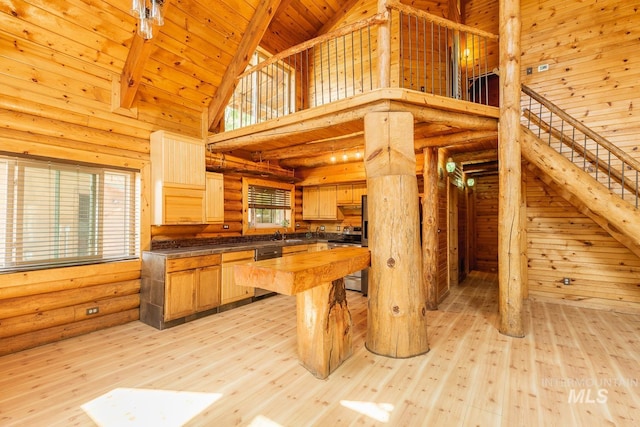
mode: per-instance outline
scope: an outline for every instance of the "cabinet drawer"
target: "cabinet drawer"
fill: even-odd
[[[213,254],[211,255],[190,257],[174,259],[168,259],[166,263],[166,273],[210,266],[215,265],[219,265],[221,262],[221,254]]]
[[[228,262],[240,260],[253,260],[255,255],[255,250],[244,250],[246,251],[228,252],[222,254],[222,262]]]

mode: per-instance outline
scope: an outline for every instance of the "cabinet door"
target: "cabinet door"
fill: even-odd
[[[204,267],[198,270],[198,278],[196,290],[196,311],[202,311],[214,308],[220,305],[221,266],[218,265],[214,266]]]
[[[166,321],[186,316],[195,312],[195,289],[197,278],[197,273],[195,269],[170,273],[166,274],[165,307],[164,320]]]
[[[318,219],[337,219],[337,206],[336,197],[337,199],[336,185],[330,186],[322,186],[318,187],[319,191],[318,196]]]
[[[353,203],[359,206],[362,202],[362,196],[367,194],[367,190],[366,183],[362,183],[358,184],[353,184],[352,187],[352,193]]]
[[[303,244],[305,245],[286,246],[282,248],[282,256],[292,255],[292,254],[304,252],[309,252],[308,248],[311,246],[315,246],[315,244],[313,245]]]
[[[236,285],[233,269],[233,265],[244,264],[253,261],[253,251],[242,251],[242,252],[223,254],[221,296],[221,304],[225,304],[248,298],[253,297],[255,288],[238,285]],[[235,260],[230,262],[225,262],[225,258]],[[244,259],[236,258],[243,255],[245,255]]]
[[[343,184],[341,185],[337,185],[337,204],[351,204],[353,200],[353,193],[351,184]]]
[[[318,196],[319,192],[318,187],[303,187],[303,220],[311,220],[318,219],[319,211]]]
[[[163,204],[162,208],[164,215],[161,224],[204,224],[205,198],[204,190],[165,186],[163,190]]]
[[[208,172],[206,175],[206,223],[220,223],[224,222],[224,194],[223,175],[218,173],[212,173]]]

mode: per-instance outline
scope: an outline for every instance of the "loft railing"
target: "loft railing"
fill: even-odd
[[[640,201],[640,162],[574,118],[557,106],[523,84],[521,97],[522,115],[521,122],[541,139],[546,140],[549,145],[577,166],[588,173],[611,191],[638,208]]]
[[[392,23],[393,32],[399,35],[399,83],[398,87],[489,105],[489,79],[497,65],[498,58],[489,54],[497,51],[498,36],[421,11],[396,1],[388,2],[389,9],[397,11],[397,26]]]
[[[388,1],[386,12],[346,26],[296,46],[271,57],[248,69],[238,77],[236,88],[225,114],[225,130],[231,130],[271,120],[298,111],[327,104],[368,92],[383,87],[396,87],[485,104],[489,103],[488,79],[491,73],[492,63],[489,52],[497,52],[497,36],[438,17],[401,4],[396,1]],[[389,83],[380,77],[382,48],[379,38],[381,34],[386,34],[384,42],[390,49],[389,65],[390,73]],[[389,26],[390,32],[378,32],[381,25]]]

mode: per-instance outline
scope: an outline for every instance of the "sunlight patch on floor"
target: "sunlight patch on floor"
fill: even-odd
[[[394,407],[391,403],[378,403],[366,401],[352,401],[342,400],[340,405],[353,410],[380,422],[388,422]]]
[[[97,425],[106,427],[115,426],[182,426],[223,396],[218,393],[205,393],[163,390],[122,388],[117,388],[80,406]]]
[[[260,415],[257,415],[251,422],[248,426],[249,427],[282,427],[282,425],[264,416]]]

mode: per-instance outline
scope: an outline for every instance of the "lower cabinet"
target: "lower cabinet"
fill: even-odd
[[[233,266],[253,261],[255,256],[255,250],[244,250],[246,251],[228,252],[222,254],[222,275],[221,298],[221,304],[225,304],[238,301],[249,298],[252,298],[255,294],[253,287],[248,287],[237,284],[234,277]]]
[[[215,308],[220,305],[221,270],[221,255],[217,254],[177,258],[169,258],[165,256],[152,253],[143,253],[140,307],[140,320],[159,329],[163,329],[187,321],[198,314]]]

